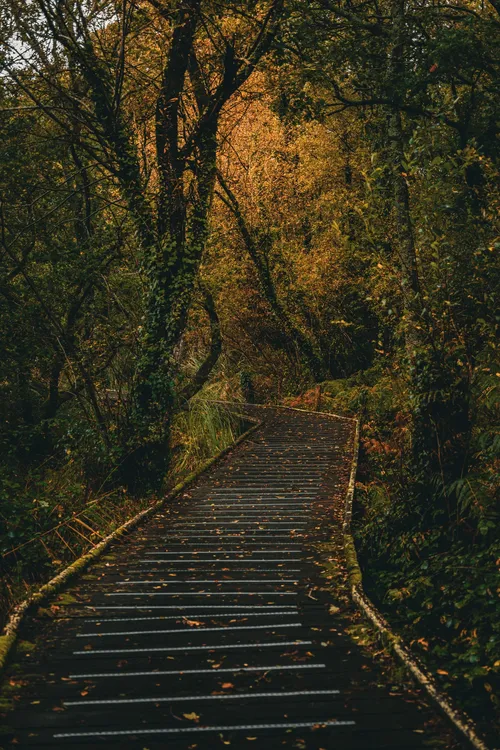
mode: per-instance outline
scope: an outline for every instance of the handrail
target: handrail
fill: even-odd
[[[107,536],[87,553],[75,561],[24,600],[14,607],[6,625],[0,636],[0,673],[3,671],[10,653],[17,639],[17,634],[26,614],[34,605],[38,605],[48,597],[60,591],[62,587],[70,578],[86,569],[90,564],[100,557],[107,548],[137,526],[144,520],[163,508],[170,501],[177,497],[205,472],[246,439],[261,426],[262,422],[251,418],[245,418],[250,422],[254,422],[253,426],[240,436],[228,446],[202,464],[197,471],[191,473],[165,496],[137,514]]]
[[[81,510],[75,513],[48,529],[36,535],[30,539],[4,552],[0,556],[0,558],[3,559],[31,544],[40,540],[61,528],[74,521],[79,520],[80,516],[84,516],[92,508],[96,505],[104,502],[107,497],[106,495],[89,503]],[[98,534],[99,532],[92,529],[92,533]]]
[[[475,750],[489,750],[486,744],[476,731],[474,722],[466,713],[456,707],[450,698],[441,691],[433,677],[424,666],[418,663],[408,647],[403,643],[402,638],[394,633],[388,623],[363,590],[363,578],[357,555],[354,539],[351,530],[352,515],[360,442],[360,421],[356,418],[356,429],[354,439],[350,479],[346,499],[343,528],[344,538],[344,550],[346,558],[351,599],[378,630],[386,647],[395,654],[416,680],[426,691],[432,700],[436,703],[447,718]]]

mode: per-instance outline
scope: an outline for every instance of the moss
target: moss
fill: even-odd
[[[391,651],[396,644],[401,643],[401,638],[389,631],[384,629],[380,631],[380,638],[384,646],[387,650]]]
[[[338,575],[340,570],[338,563],[334,560],[327,560],[322,563],[324,569],[323,574],[330,577]]]
[[[354,624],[348,627],[345,632],[355,641],[358,646],[370,646],[376,643],[377,639],[377,634],[372,627],[363,622],[361,623]]]
[[[98,580],[99,578],[99,576],[94,574],[84,574],[86,575],[82,575],[81,578],[83,580]]]
[[[14,708],[14,697],[19,694],[19,685],[10,685],[12,684],[5,679],[0,690],[0,713],[10,711]]]
[[[64,606],[67,605],[73,604],[78,602],[77,598],[72,595],[68,593],[61,593],[57,598],[58,603]]]
[[[344,535],[344,550],[345,556],[349,579],[351,586],[360,585],[362,582],[362,574],[359,565],[356,551],[353,539],[350,535]]]
[[[46,618],[53,619],[55,616],[55,614],[51,609],[47,608],[39,607],[37,611],[37,617],[42,618]]]
[[[16,640],[16,634],[6,635],[0,636],[0,670],[3,668],[7,660],[7,658]]]
[[[4,699],[9,700],[11,696],[19,694],[20,686],[16,684],[11,684],[10,682],[4,681],[0,691],[0,698]]]
[[[326,558],[322,559],[321,564],[323,569],[322,574],[327,577],[333,578],[333,577],[337,578],[340,572],[340,568],[339,563],[336,558],[331,556]],[[334,584],[337,585],[337,582]]]
[[[26,640],[22,640],[18,642],[16,649],[17,653],[24,655],[27,655],[35,651],[37,647],[35,643],[30,642]]]

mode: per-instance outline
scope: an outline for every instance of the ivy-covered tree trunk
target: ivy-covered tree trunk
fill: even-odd
[[[405,53],[406,43],[405,0],[391,0],[391,37],[387,81],[388,92],[393,102],[388,112],[387,123],[388,153],[392,190],[395,248],[400,270],[403,311],[403,327],[409,371],[410,401],[412,412],[412,469],[416,482],[411,494],[419,503],[425,497],[429,497],[429,481],[435,471],[435,427],[430,409],[431,395],[435,388],[434,378],[435,374],[434,353],[432,343],[425,337],[422,298],[411,209],[410,195],[406,177],[405,160],[405,138],[402,120],[401,105],[404,98],[406,82],[406,64]]]
[[[147,283],[146,309],[132,397],[134,418],[133,422],[135,450],[135,457],[130,466],[141,486],[161,483],[169,464],[169,442],[171,421],[175,399],[175,371],[174,352],[185,328],[197,274],[208,232],[208,216],[215,182],[217,144],[216,139],[217,121],[216,119],[201,140],[199,151],[197,190],[189,210],[186,202],[173,197],[182,179],[182,174],[168,190],[170,196],[163,208],[160,228],[166,230],[154,247],[146,249],[144,267]],[[129,483],[134,484],[134,478],[129,476]]]
[[[403,325],[409,371],[410,403],[412,415],[412,450],[411,473],[413,478],[411,494],[420,512],[439,513],[445,509],[449,511],[447,495],[449,485],[457,476],[457,468],[461,462],[459,445],[462,433],[467,432],[468,410],[468,387],[460,377],[454,359],[449,357],[445,345],[435,341],[432,332],[432,311],[425,308],[420,282],[414,231],[411,213],[411,200],[406,176],[405,157],[405,137],[400,106],[404,96],[406,76],[405,48],[406,44],[405,0],[393,0],[391,5],[392,19],[392,39],[388,80],[393,98],[393,105],[389,111],[387,129],[393,196],[396,248],[400,268],[404,318]],[[429,498],[434,498],[431,508]]]
[[[78,13],[73,13],[69,4],[39,3],[50,37],[64,49],[72,76],[83,81],[94,111],[80,110],[72,89],[69,93],[77,120],[88,124],[87,141],[82,130],[81,142],[99,162],[105,162],[119,186],[135,229],[141,255],[144,287],[144,314],[130,401],[132,418],[123,437],[120,470],[132,487],[159,489],[168,466],[170,425],[174,406],[174,381],[173,354],[186,325],[195,280],[206,241],[210,208],[216,172],[217,134],[223,105],[243,86],[272,45],[283,10],[284,0],[269,0],[251,13],[239,4],[230,4],[231,11],[243,24],[231,37],[223,27],[227,8],[199,0],[150,1],[139,5],[124,3],[116,12],[116,24],[109,28],[110,39],[101,38],[99,25],[87,21],[83,6],[77,2]],[[155,163],[153,171],[154,195],[143,169],[135,124],[136,112],[123,94],[127,87],[129,40],[140,12],[140,25],[149,13],[152,24],[165,31],[165,48],[157,58],[164,67],[152,72],[155,93],[154,128]],[[135,66],[131,78],[131,91],[135,91]]]
[[[170,426],[174,405],[174,351],[185,328],[194,286],[208,233],[208,219],[216,175],[217,139],[220,115],[224,105],[248,78],[273,41],[284,0],[272,0],[255,39],[250,41],[246,51],[237,58],[234,45],[227,41],[220,61],[220,82],[213,88],[209,83],[213,71],[202,70],[195,43],[200,17],[201,0],[179,0],[171,44],[156,108],[156,146],[159,188],[156,243],[146,245],[144,267],[147,284],[146,312],[133,392],[135,459],[130,463],[134,474],[140,473],[140,484],[155,487],[161,484],[168,465]],[[185,111],[181,106],[188,76],[196,112],[189,131],[185,131]],[[171,19],[170,11],[165,11],[165,18]]]
[[[412,218],[411,214],[409,188],[406,181],[404,161],[404,137],[400,111],[395,107],[388,117],[388,128],[389,152],[393,195],[396,247],[400,268],[404,316],[404,330],[407,349],[410,360],[414,359],[416,353],[424,344],[423,317],[422,313],[423,309]]]

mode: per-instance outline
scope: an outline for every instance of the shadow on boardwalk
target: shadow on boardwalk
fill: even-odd
[[[360,749],[459,748],[446,725],[415,687],[380,649],[371,630],[349,603],[342,558],[341,521],[350,468],[352,423],[312,414],[254,407],[253,413],[266,417],[265,424],[174,503],[106,555],[64,592],[25,620],[9,678],[15,707],[6,717],[5,747],[74,748],[183,748],[295,748]]]

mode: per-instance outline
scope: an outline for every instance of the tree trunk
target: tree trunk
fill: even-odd
[[[94,106],[95,121],[91,125],[92,137],[96,134],[109,152],[112,173],[118,181],[136,230],[142,255],[145,286],[145,310],[131,399],[132,407],[130,429],[123,439],[125,452],[120,465],[124,479],[136,487],[159,489],[168,466],[170,423],[173,407],[174,351],[186,324],[193,289],[208,231],[208,215],[215,181],[218,121],[223,107],[248,79],[272,45],[283,10],[283,0],[270,0],[257,29],[253,29],[256,18],[251,19],[251,37],[240,42],[241,49],[235,50],[235,41],[218,30],[211,54],[200,0],[178,0],[172,3],[150,3],[169,28],[169,43],[159,81],[155,115],[155,136],[158,189],[155,213],[140,166],[132,113],[127,111],[123,97],[123,78],[126,68],[126,40],[139,7],[123,5],[116,29],[122,36],[116,67],[110,64],[111,56],[104,56],[91,25],[79,24],[75,30],[75,20],[64,3],[42,3],[41,10],[51,34],[67,53],[71,68],[84,78]],[[208,51],[209,59],[201,67],[196,55],[198,47]],[[218,10],[212,20],[218,22]]]
[[[400,111],[395,107],[388,117],[388,135],[393,188],[394,217],[396,224],[396,249],[400,265],[404,315],[405,319],[405,336],[407,348],[410,359],[414,358],[416,350],[423,345],[423,331],[422,300],[410,204],[410,196],[405,176],[404,161],[404,138]]]
[[[395,224],[395,246],[400,268],[403,305],[405,343],[409,364],[410,399],[412,415],[412,461],[411,473],[414,479],[410,494],[419,506],[430,497],[429,481],[435,472],[435,431],[431,410],[430,395],[435,388],[436,376],[436,364],[432,347],[424,340],[423,309],[412,218],[410,196],[404,166],[405,157],[404,152],[405,144],[401,113],[401,104],[405,94],[405,49],[406,43],[405,0],[391,0],[392,35],[387,77],[388,92],[392,99],[387,122],[388,151],[393,193],[393,213]]]
[[[167,226],[168,230],[153,247],[147,248],[145,265],[147,295],[145,319],[132,396],[136,450],[132,454],[131,470],[144,486],[156,486],[162,481],[168,466],[170,426],[175,400],[174,386],[175,368],[174,352],[185,329],[194,287],[208,232],[208,218],[215,180],[217,147],[216,136],[218,122],[215,117],[200,139],[196,184],[197,192],[192,198],[191,211],[177,199],[165,205],[161,213],[163,226]],[[181,180],[175,186],[179,192]]]
[[[422,330],[422,303],[410,202],[410,197],[405,173],[404,136],[400,106],[405,92],[405,63],[404,54],[406,38],[405,15],[405,0],[392,0],[391,5],[392,33],[392,41],[387,74],[387,87],[393,103],[388,115],[387,132],[389,147],[389,155],[393,192],[394,217],[396,224],[396,249],[400,265],[403,300],[406,344],[410,360],[414,358],[416,350],[423,344]]]

